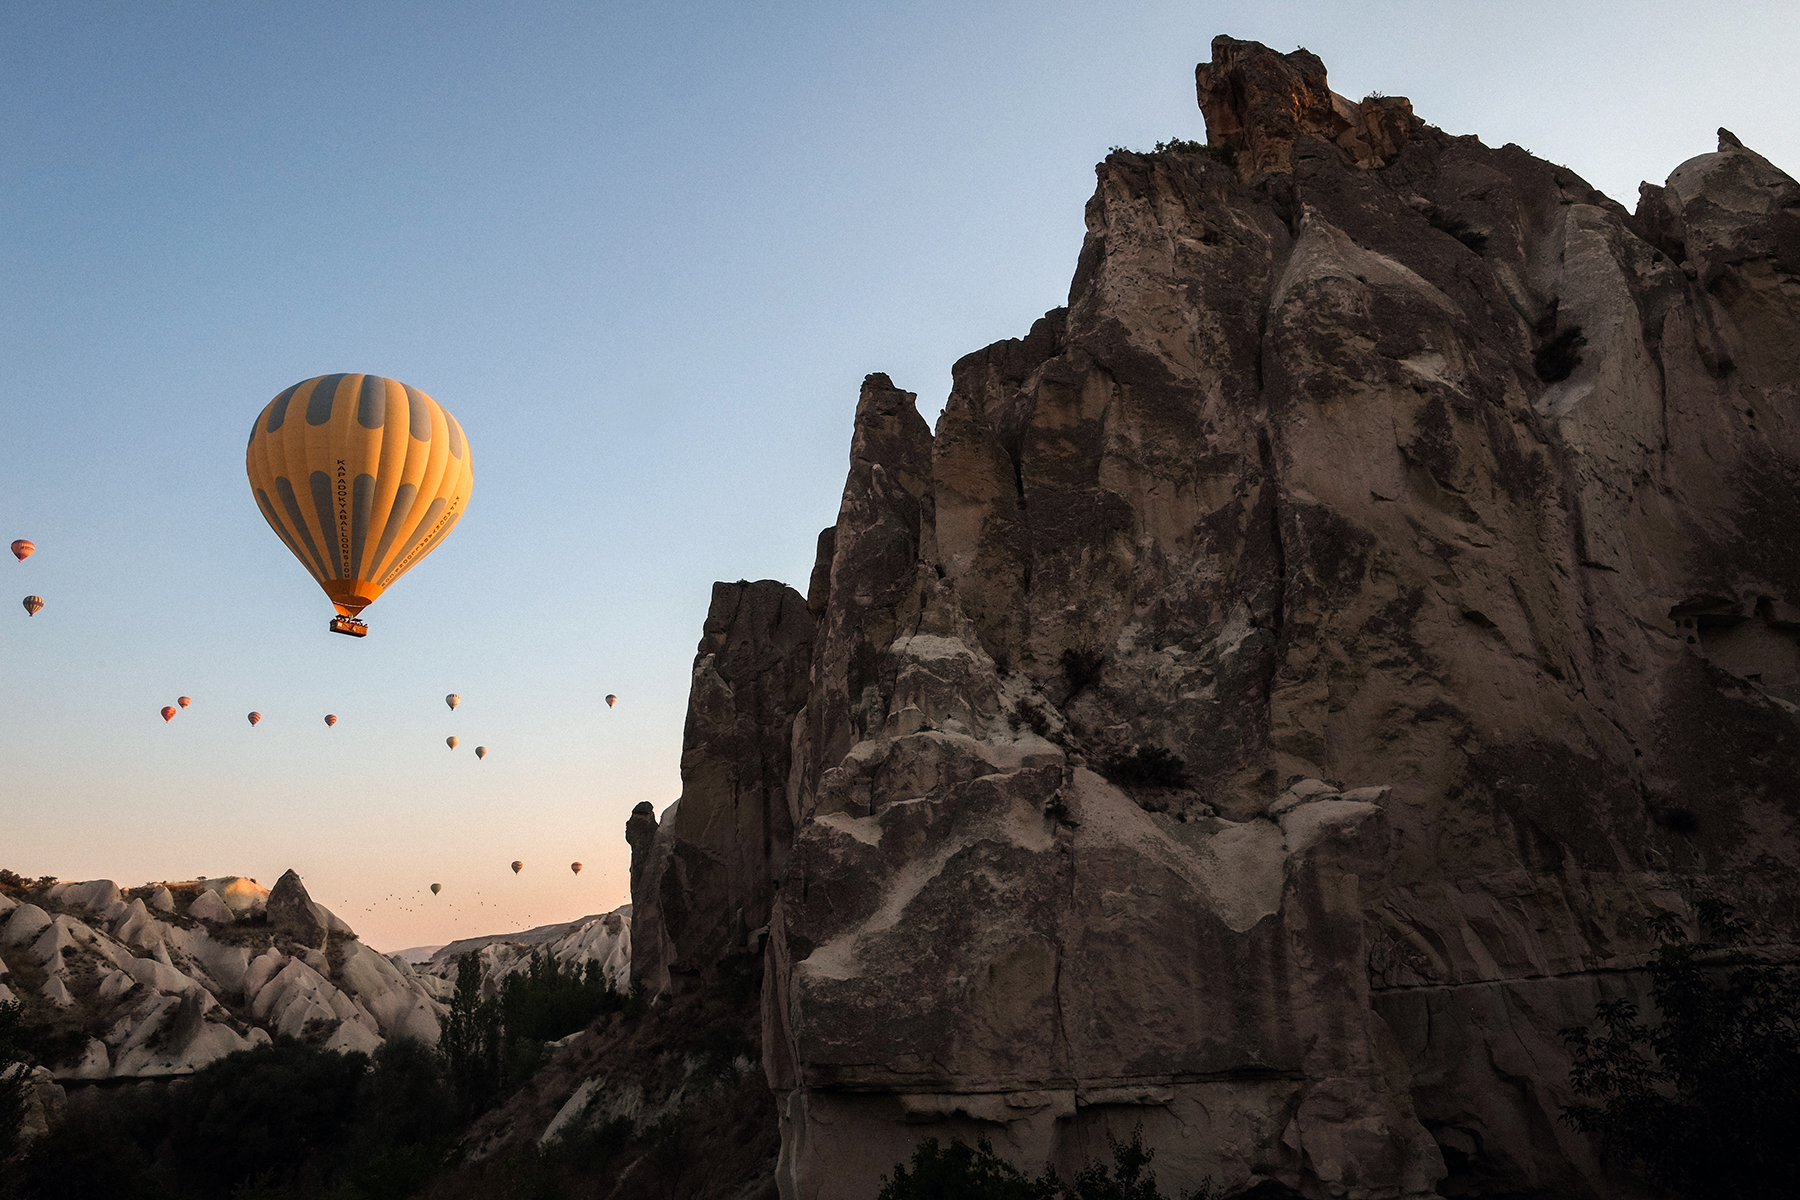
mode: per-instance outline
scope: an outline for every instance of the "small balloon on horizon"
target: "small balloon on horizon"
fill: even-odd
[[[338,717],[334,714],[327,713],[323,718],[328,727],[333,727],[338,721]]]
[[[172,720],[179,710],[173,706],[165,706],[160,709],[160,714],[166,723]]]
[[[22,604],[30,616],[35,616],[45,605],[45,601],[38,595],[28,595],[23,599]]]
[[[459,745],[459,738],[455,736],[450,736],[446,738],[446,743],[449,748],[453,750]]]
[[[177,705],[182,709],[189,707],[192,702],[191,697],[185,696],[181,696],[177,698]]]
[[[11,543],[10,548],[17,560],[22,561],[32,555],[35,551],[36,547],[34,543],[27,539],[17,539]]]
[[[250,725],[254,727],[262,720],[262,713],[255,711],[251,711],[247,716]]]

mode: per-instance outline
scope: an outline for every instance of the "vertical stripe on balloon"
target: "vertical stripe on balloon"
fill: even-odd
[[[386,416],[386,379],[373,375],[364,375],[361,380],[356,415],[357,423],[367,430],[381,428]]]
[[[314,383],[306,409],[306,422],[312,426],[323,425],[330,420],[339,384],[347,376],[341,373],[321,377]]]
[[[375,493],[375,477],[366,473],[356,475],[353,484],[351,538],[351,564],[350,579],[365,579],[363,572],[365,546],[370,523]]]
[[[300,384],[293,385],[278,395],[268,407],[268,418],[265,432],[272,434],[279,430],[284,423],[289,403],[299,388],[304,385],[304,381]]]
[[[336,520],[332,498],[332,485],[330,476],[322,471],[313,471],[308,478],[315,511],[327,543],[331,551],[329,556],[335,568],[330,577],[335,579],[344,578],[348,567],[347,538],[347,528],[340,539],[340,523]]]
[[[331,578],[300,509],[292,484],[286,476],[277,476],[275,481],[278,495],[288,516],[297,529],[309,555],[316,567],[315,576],[321,581]]]

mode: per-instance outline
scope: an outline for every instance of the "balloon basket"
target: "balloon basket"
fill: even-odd
[[[328,628],[333,632],[359,638],[367,636],[368,628],[365,622],[355,618],[339,616],[332,619]]]

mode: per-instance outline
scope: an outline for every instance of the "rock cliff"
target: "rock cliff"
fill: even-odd
[[[805,598],[772,583],[719,585],[697,663],[678,809],[632,817],[639,980],[666,991],[741,946],[767,920],[763,1061],[782,1112],[781,1195],[799,1200],[868,1196],[919,1135],[986,1137],[1016,1162],[1074,1168],[1141,1121],[1165,1190],[1212,1182],[1267,1197],[1632,1196],[1557,1117],[1570,1095],[1559,1027],[1590,1019],[1597,1001],[1641,994],[1651,917],[1714,895],[1752,917],[1766,954],[1791,959],[1800,901],[1800,569],[1788,528],[1800,508],[1800,185],[1728,134],[1625,210],[1565,168],[1425,125],[1404,99],[1336,97],[1317,58],[1220,37],[1196,79],[1211,142],[1102,162],[1067,307],[960,362],[935,434],[885,375],[864,381],[842,504]]]

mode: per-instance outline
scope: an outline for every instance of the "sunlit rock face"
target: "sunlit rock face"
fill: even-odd
[[[404,1036],[435,1044],[445,1007],[407,964],[372,951],[338,916],[311,900],[297,874],[289,870],[271,891],[244,877],[223,877],[121,889],[108,879],[0,893],[0,1000],[18,999],[38,1037],[41,1056],[58,1079],[74,1082],[187,1075],[223,1056],[286,1034],[333,1050],[372,1052],[389,1037]]]
[[[687,756],[707,755],[703,730],[754,708],[752,746],[709,775],[708,800],[633,826],[640,949],[658,936],[660,965],[722,952],[760,912],[747,898],[772,888],[764,1011],[766,1068],[782,1106],[784,1197],[868,1196],[921,1136],[986,1138],[1016,1162],[1073,1170],[1141,1121],[1164,1191],[1212,1182],[1269,1196],[1623,1196],[1556,1115],[1570,1097],[1559,1026],[1590,1019],[1597,1001],[1640,995],[1650,916],[1718,895],[1779,949],[1800,917],[1800,563],[1788,528],[1800,506],[1800,186],[1728,135],[1626,211],[1564,168],[1427,126],[1398,98],[1353,103],[1331,94],[1318,59],[1222,38],[1196,76],[1213,150],[1112,154],[1101,166],[1067,308],[961,361],[935,434],[885,375],[864,382],[843,502],[809,589],[810,631],[769,618],[733,651],[769,696],[787,696],[801,655],[810,674],[792,713],[697,674]],[[783,745],[790,843],[769,800]],[[666,914],[650,933],[646,887]]]

